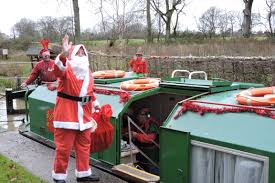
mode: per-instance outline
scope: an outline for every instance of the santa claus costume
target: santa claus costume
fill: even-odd
[[[50,52],[48,48],[49,41],[46,39],[42,39],[40,42],[43,47],[44,48],[40,50],[38,54],[43,59],[39,61],[32,70],[31,74],[29,76],[25,82],[24,80],[22,87],[26,87],[28,85],[32,83],[39,77],[40,81],[43,82],[52,82],[56,81],[56,77],[53,73],[54,64],[54,60],[51,60],[50,57]]]
[[[98,126],[92,117],[92,107],[98,106],[98,103],[93,93],[93,87],[94,85],[93,80],[89,66],[88,55],[84,45],[77,45],[71,48],[69,58],[64,57],[64,55],[58,55],[55,61],[54,72],[59,79],[59,83],[58,83],[56,103],[54,114],[54,125],[55,129],[54,134],[54,140],[56,147],[56,151],[54,165],[54,169],[52,172],[52,176],[56,182],[59,182],[55,180],[65,180],[67,176],[67,168],[71,149],[74,146],[76,158],[76,168],[75,172],[77,179],[91,176],[92,174],[89,164],[90,146],[91,141],[90,137],[90,133],[94,131]],[[78,53],[81,49],[85,52],[83,56],[79,56]]]
[[[137,51],[136,56],[134,56],[129,62],[129,66],[136,75],[141,76],[143,76],[148,73],[148,63],[147,59],[143,58],[142,55],[143,55],[142,52],[138,52]]]

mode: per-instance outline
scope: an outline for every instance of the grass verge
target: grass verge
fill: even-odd
[[[8,159],[1,155],[0,156],[0,182],[11,183],[46,183],[46,182],[28,172],[28,171],[19,165],[12,161]]]

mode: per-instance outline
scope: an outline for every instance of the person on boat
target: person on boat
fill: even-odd
[[[149,108],[142,108],[138,114],[137,117],[136,121],[137,125],[147,134],[142,133],[142,132],[135,128],[133,128],[132,132],[132,136],[134,144],[144,153],[152,160],[158,162],[158,148],[153,142],[153,141],[157,143],[158,143],[159,129],[159,124],[155,118],[151,115],[151,112]],[[149,160],[145,158],[142,154],[137,154],[137,159],[140,165],[144,170],[149,172],[151,173],[158,174],[158,172],[155,167],[151,164]]]
[[[129,61],[129,66],[136,76],[147,76],[148,72],[148,63],[147,59],[143,58],[143,53],[140,51],[138,51],[134,57]]]
[[[42,44],[43,48],[43,49],[40,50],[38,54],[38,55],[43,59],[39,61],[32,70],[31,74],[29,76],[21,85],[22,89],[23,88],[32,83],[38,78],[40,79],[40,82],[52,82],[56,81],[57,78],[53,72],[54,66],[54,60],[51,60],[50,57],[50,52],[48,48],[48,44],[49,42],[47,39],[43,39],[39,42]]]
[[[55,183],[64,183],[67,176],[67,168],[71,150],[74,145],[76,156],[76,167],[75,174],[77,178],[77,181],[98,181],[99,177],[92,172],[89,164],[90,152],[90,146],[91,142],[90,133],[95,131],[97,124],[92,117],[92,110],[100,109],[99,104],[94,95],[93,91],[94,83],[92,74],[89,68],[88,54],[83,44],[73,46],[69,41],[69,36],[66,34],[62,41],[63,45],[63,53],[59,54],[55,59],[54,72],[59,79],[57,90],[56,104],[54,114],[54,140],[56,147],[56,151],[52,176]]]
[[[133,139],[139,142],[140,143],[152,143],[152,141],[156,140],[156,136],[157,138],[159,124],[151,114],[149,108],[142,108],[139,113],[137,117],[137,125],[147,134],[143,134],[143,133],[136,130],[132,132]]]

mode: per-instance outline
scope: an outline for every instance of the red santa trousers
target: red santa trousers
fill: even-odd
[[[67,129],[57,128],[55,128],[54,135],[54,140],[56,147],[56,152],[55,156],[54,169],[52,173],[52,177],[57,180],[62,180],[66,179],[67,175],[67,168],[71,150],[74,145],[76,157],[76,169],[75,171],[76,177],[85,177],[91,175],[91,170],[89,164],[91,137],[90,139],[91,130],[90,128],[83,131]]]

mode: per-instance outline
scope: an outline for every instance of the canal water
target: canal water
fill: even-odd
[[[26,114],[21,114],[7,115],[6,106],[6,99],[4,95],[0,95],[0,132],[11,131],[17,131],[19,126],[22,124],[22,120],[24,119],[25,115]],[[13,101],[13,105],[14,109],[24,109],[25,107],[25,103],[23,99],[14,99]]]

